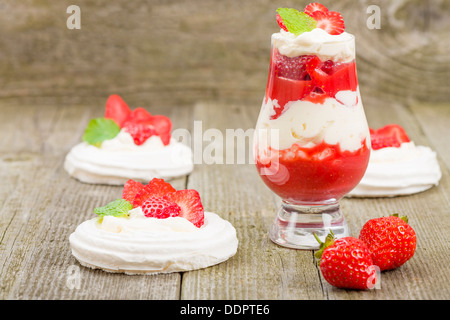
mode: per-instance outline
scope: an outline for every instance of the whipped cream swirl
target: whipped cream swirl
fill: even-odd
[[[349,196],[358,197],[392,197],[402,195],[413,194],[421,192],[438,185],[442,174],[437,160],[436,153],[426,146],[417,146],[412,142],[403,143],[399,148],[390,147],[372,151],[367,170],[363,178],[357,187],[349,193]]]
[[[130,211],[130,216],[126,218],[119,218],[106,215],[100,223],[99,217],[81,223],[71,235],[69,239],[73,255],[83,266],[102,269],[111,272],[120,272],[128,274],[148,274],[180,272],[204,268],[220,263],[230,258],[237,252],[238,242],[235,229],[231,224],[214,213],[206,212],[204,225],[199,229],[186,219],[179,217],[173,217],[165,219],[146,218],[139,207]]]
[[[85,142],[80,143],[73,147],[67,155],[65,160],[64,167],[67,172],[75,178],[83,182],[116,185],[122,185],[129,179],[133,179],[139,181],[147,182],[154,178],[168,179],[188,174],[193,170],[192,150],[189,147],[172,139],[169,144],[165,146],[162,142],[159,136],[152,136],[141,145],[136,145],[133,140],[130,134],[122,129],[118,135],[114,138],[103,142],[100,148],[98,148]]]
[[[305,32],[297,36],[295,34],[282,30],[278,33],[272,34],[272,47],[277,48],[281,55],[289,57],[295,57],[303,55],[317,55],[322,61],[331,60],[335,62],[349,62],[355,60],[355,44],[354,37],[351,33],[344,32],[338,35],[332,35],[320,28],[316,28],[309,32]]]

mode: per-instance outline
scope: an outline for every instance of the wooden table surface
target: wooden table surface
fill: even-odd
[[[227,129],[251,129],[255,126],[265,88],[271,32],[276,29],[274,25],[267,26],[277,5],[263,0],[257,2],[258,24],[264,26],[242,52],[236,49],[245,42],[236,40],[234,19],[239,8],[245,13],[255,9],[250,4],[232,1],[218,9],[231,20],[215,19],[214,2],[204,0],[205,6],[195,10],[192,0],[174,7],[171,2],[153,1],[156,5],[148,9],[144,1],[119,1],[94,3],[79,0],[85,18],[80,31],[64,29],[67,4],[28,2],[28,6],[15,7],[14,2],[3,1],[0,9],[9,10],[7,21],[1,21],[5,36],[0,39],[3,58],[0,62],[3,76],[0,92],[0,299],[35,299],[78,300],[84,299],[301,300],[433,300],[450,298],[450,240],[450,197],[450,107],[448,42],[434,46],[429,43],[397,50],[413,62],[404,63],[395,58],[394,50],[375,46],[372,51],[368,49],[371,40],[383,43],[383,30],[376,34],[358,27],[358,18],[348,19],[359,39],[358,73],[365,112],[370,126],[376,128],[389,123],[401,123],[416,144],[429,146],[436,151],[442,174],[440,185],[420,194],[392,198],[342,199],[342,209],[354,237],[368,219],[398,212],[408,216],[418,238],[416,255],[402,267],[381,274],[381,288],[367,291],[343,290],[332,287],[322,278],[312,251],[287,249],[273,244],[268,237],[268,230],[280,202],[263,183],[252,164],[197,164],[191,175],[173,181],[176,188],[194,188],[200,192],[205,209],[215,212],[235,225],[239,242],[237,255],[219,265],[196,271],[149,276],[129,276],[82,268],[71,254],[68,237],[80,223],[94,216],[93,209],[121,196],[122,187],[84,184],[69,177],[62,166],[69,149],[79,142],[89,119],[102,116],[107,95],[118,93],[133,107],[144,106],[152,113],[170,116],[175,128],[187,128],[192,134],[196,122],[202,124],[202,133],[213,127],[225,135]],[[165,43],[162,35],[162,15],[181,20],[178,25],[184,32],[167,55],[142,41],[146,36],[154,43]],[[337,6],[340,11],[366,10],[362,2],[353,8],[352,1],[341,1]],[[151,27],[151,20],[143,20],[144,13],[156,19],[154,37],[142,31]],[[383,78],[384,72],[391,69],[398,65],[391,81]],[[436,6],[431,6],[431,12],[442,21],[446,21]],[[396,7],[402,13],[413,12],[410,5]],[[212,142],[197,136],[202,141],[200,153]],[[386,1],[373,1],[389,12]],[[413,61],[428,62],[427,67],[418,67]],[[430,31],[437,27],[431,23],[422,27]],[[209,50],[197,50],[193,42]],[[173,26],[166,31],[174,33],[179,29]],[[411,86],[403,83],[400,79],[410,79]],[[98,23],[106,24],[101,34]],[[428,54],[435,54],[436,59],[430,59]],[[393,37],[386,45],[394,45]],[[397,23],[404,16],[396,15]],[[389,68],[382,61],[391,61]],[[413,77],[423,75],[423,81]],[[121,15],[120,7],[128,14]]]

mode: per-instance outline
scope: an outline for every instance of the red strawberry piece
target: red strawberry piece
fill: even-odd
[[[311,3],[309,4],[305,7],[304,12],[310,16],[312,16],[313,13],[317,11],[326,12],[330,11],[322,4],[315,2],[317,3]]]
[[[133,140],[136,145],[141,145],[150,137],[156,134],[157,133],[155,127],[151,124],[147,122],[125,122],[124,126],[123,128],[132,136]]]
[[[156,133],[161,139],[164,145],[168,145],[170,142],[171,136],[172,124],[171,119],[167,117],[162,115],[153,115],[151,121],[152,124],[155,129]]]
[[[390,124],[376,130],[370,128],[371,141],[373,150],[376,150],[388,147],[400,147],[402,143],[410,142],[410,140],[404,129],[399,125],[394,124]]]
[[[341,14],[337,12],[333,11],[324,12],[322,11],[314,11],[311,16],[315,19],[317,23],[317,27],[322,29],[332,35],[338,35],[344,32],[345,26],[343,18]]]
[[[202,203],[200,197],[199,193],[195,190],[191,189],[185,190],[179,190],[175,192],[169,193],[163,197],[168,200],[177,204],[181,209],[180,217],[184,217],[192,223],[197,227],[201,227],[204,223],[204,211]]]
[[[373,264],[370,251],[364,242],[354,237],[347,237],[335,239],[332,233],[326,237],[324,244],[316,237],[321,245],[320,249],[315,254],[316,258],[320,259],[319,264],[321,272],[325,280],[332,285],[339,288],[358,289],[362,290],[372,288],[375,286],[377,278],[376,270]]]
[[[157,197],[151,197],[144,202],[141,207],[144,215],[147,217],[152,217],[160,219],[165,219],[171,217],[175,217],[180,215],[181,209],[178,205],[163,198]]]
[[[125,102],[119,95],[113,94],[108,99],[106,103],[105,110],[105,118],[112,119],[121,127],[125,121],[131,113],[131,110]]]
[[[275,61],[275,70],[277,75],[281,77],[287,78],[293,80],[310,80],[310,78],[307,70],[307,66],[311,59],[312,59],[316,56],[305,55],[294,57],[288,57],[280,54],[276,54]]]
[[[415,252],[417,239],[415,232],[409,224],[406,216],[400,217],[396,214],[391,216],[372,219],[365,223],[360,232],[359,239],[363,241],[368,247],[371,252],[374,264],[380,268],[380,271],[389,270],[399,267],[412,258]]]
[[[130,113],[125,121],[126,122],[143,122],[150,121],[152,117],[152,115],[145,109],[141,107],[139,107],[135,109]]]
[[[138,191],[139,191],[145,186],[141,183],[133,180],[134,179],[130,179],[125,183],[123,191],[122,198],[132,203]]]
[[[288,32],[288,30],[283,21],[282,17],[277,13],[276,18],[277,22],[281,29],[282,28],[284,31]]]
[[[134,198],[132,203],[134,208],[142,205],[145,201],[151,197],[162,197],[165,195],[176,191],[176,189],[172,187],[169,183],[165,182],[163,179],[153,178],[149,183],[141,188],[136,194]]]

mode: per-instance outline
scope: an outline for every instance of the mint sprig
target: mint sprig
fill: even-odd
[[[85,130],[82,140],[88,143],[97,147],[100,147],[103,141],[107,140],[112,139],[117,136],[120,131],[120,127],[114,120],[105,118],[94,118],[96,119],[91,119],[88,125]]]
[[[128,212],[129,211],[133,208],[132,204],[128,201],[123,199],[118,199],[114,201],[113,201],[102,207],[98,207],[94,209],[94,213],[96,213],[101,219],[105,216],[123,217],[127,217],[129,215]]]
[[[290,33],[297,35],[299,35],[305,32],[309,32],[317,28],[317,24],[316,20],[312,18],[312,17],[305,13],[292,8],[278,8],[277,12],[281,17],[284,24]]]

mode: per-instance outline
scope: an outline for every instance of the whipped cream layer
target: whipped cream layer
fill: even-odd
[[[426,146],[417,146],[412,142],[402,144],[399,148],[390,147],[372,151],[368,167],[366,172],[363,178],[357,187],[349,193],[349,196],[358,197],[391,197],[412,194],[421,192],[438,185],[441,175],[440,168],[436,157],[436,153]]]
[[[355,60],[355,45],[354,36],[346,32],[338,35],[330,35],[324,29],[317,28],[309,32],[305,32],[297,36],[295,34],[282,30],[278,33],[272,34],[272,47],[276,48],[283,55],[289,57],[294,57],[304,55],[317,55],[322,61],[331,60],[344,63]]]
[[[342,91],[337,93],[335,98],[327,98],[323,104],[317,104],[307,101],[292,101],[286,104],[284,111],[277,119],[270,119],[275,114],[274,106],[278,106],[277,100],[267,99],[267,103],[263,102],[262,109],[257,124],[257,130],[268,130],[266,135],[259,133],[258,142],[259,146],[270,147],[277,150],[289,149],[294,143],[302,147],[312,147],[323,142],[332,145],[339,144],[342,151],[355,151],[362,147],[362,142],[366,139],[366,145],[370,145],[370,134],[358,88],[357,92],[349,91]]]
[[[143,215],[141,209],[137,208],[130,211],[130,216],[126,218],[118,218],[110,216],[104,217],[100,224],[98,217],[81,223],[71,235],[69,239],[73,254],[80,264],[94,269],[98,268],[111,272],[120,272],[128,274],[148,274],[180,272],[204,268],[220,263],[230,258],[237,252],[238,242],[235,229],[231,224],[214,213],[205,212],[204,225],[200,228],[195,227],[192,223],[182,217],[173,217],[165,219],[148,218]]]
[[[168,179],[188,174],[193,170],[192,150],[189,147],[172,139],[167,146],[163,144],[159,136],[152,136],[141,145],[136,145],[133,140],[130,134],[122,130],[114,139],[104,141],[100,148],[96,147],[85,142],[80,143],[72,148],[66,157],[64,167],[69,174],[80,181],[88,183],[95,183],[117,185],[122,185],[129,179],[133,179],[139,181],[147,182],[154,178]]]

